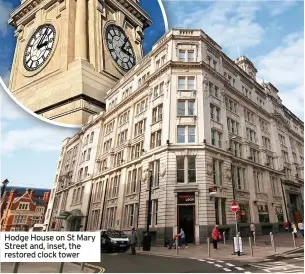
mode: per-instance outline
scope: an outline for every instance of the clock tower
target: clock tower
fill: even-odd
[[[11,13],[8,23],[15,27],[16,46],[9,85],[9,89],[18,101],[37,114],[54,121],[67,124],[84,124],[90,115],[98,113],[104,109],[106,92],[111,89],[120,78],[142,59],[143,55],[142,44],[144,29],[152,25],[149,16],[139,5],[139,0],[23,0],[18,8]]]

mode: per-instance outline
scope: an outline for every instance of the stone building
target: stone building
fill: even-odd
[[[96,230],[107,228],[120,229],[128,232],[135,226],[141,234],[146,230],[149,182],[152,174],[152,206],[150,226],[154,244],[161,245],[182,227],[186,230],[187,240],[196,244],[205,241],[215,224],[219,224],[221,229],[230,237],[235,233],[235,216],[229,207],[234,199],[239,202],[240,209],[237,216],[242,237],[248,234],[250,222],[255,222],[258,234],[280,231],[284,220],[295,218],[296,212],[303,217],[303,143],[304,123],[283,105],[276,88],[270,83],[259,84],[256,80],[257,69],[248,58],[243,56],[233,61],[223,53],[220,46],[201,30],[189,29],[172,29],[154,45],[151,52],[106,93],[106,112],[94,117],[84,126],[87,131],[99,128],[94,145],[96,150],[95,157],[90,158],[90,178],[77,176],[83,167],[79,162],[83,151],[78,150],[73,171],[74,183],[62,190],[59,181],[55,180],[54,193],[59,202],[55,214],[72,209],[70,199],[63,199],[63,190],[70,198],[79,184],[89,190],[82,198],[79,207],[90,209],[84,211],[82,227],[87,230]],[[67,150],[72,148],[73,144],[82,140],[85,135],[83,131],[63,143],[63,158],[67,157]],[[60,175],[65,168],[62,163],[59,168]],[[293,187],[294,196],[288,193]]]

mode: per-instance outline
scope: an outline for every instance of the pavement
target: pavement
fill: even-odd
[[[42,263],[22,262],[24,263],[19,263],[18,273],[59,273],[58,271],[60,264],[61,263]],[[105,270],[101,267],[96,266],[89,264],[85,264],[84,270],[82,272],[80,264],[70,263],[64,263],[63,273],[103,273],[104,271]],[[1,264],[1,273],[13,273],[13,263],[9,263],[3,262]]]
[[[170,257],[180,257],[194,259],[204,259],[211,258],[221,260],[243,261],[252,262],[260,261],[267,257],[271,256],[275,254],[280,254],[295,249],[291,233],[278,233],[274,234],[275,250],[271,243],[270,235],[265,235],[257,237],[256,242],[256,246],[252,244],[253,252],[253,256],[252,256],[248,237],[242,239],[243,245],[242,252],[242,256],[238,256],[234,254],[233,247],[233,241],[231,240],[226,242],[226,245],[222,242],[218,243],[218,250],[213,250],[212,244],[210,247],[210,258],[208,255],[208,244],[191,245],[187,248],[178,249],[178,255],[176,249],[169,249],[165,247],[152,247],[150,251],[145,251],[139,250],[138,252],[142,254],[149,255],[161,256]],[[301,248],[304,244],[304,240],[301,238],[296,238],[296,246]]]

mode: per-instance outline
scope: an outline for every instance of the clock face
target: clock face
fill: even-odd
[[[112,24],[107,27],[105,36],[108,48],[112,57],[120,68],[125,71],[129,71],[136,63],[136,58],[131,44],[123,29],[116,25]]]
[[[31,37],[25,49],[23,61],[25,69],[29,71],[35,71],[44,64],[49,57],[53,49],[55,42],[56,32],[54,26],[50,24],[46,24],[39,27]]]

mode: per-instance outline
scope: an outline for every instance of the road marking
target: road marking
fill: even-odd
[[[226,265],[231,266],[236,266],[230,263],[226,263]]]
[[[217,261],[217,262],[222,263],[224,263],[224,261],[218,260]]]
[[[293,258],[296,260],[304,260],[304,257],[299,257],[301,258]]]
[[[222,265],[216,264],[214,265],[217,267],[224,267]]]
[[[200,261],[205,262],[207,260],[199,259],[197,260]]]
[[[239,267],[234,267],[238,270],[245,270],[243,268]]]
[[[223,270],[227,272],[230,271],[231,271],[231,270],[227,268],[223,268]]]
[[[248,271],[244,272],[246,274],[253,273],[251,272],[246,272]]]
[[[207,261],[207,263],[212,264],[213,264],[215,263],[211,261]]]
[[[86,263],[85,262],[85,267],[86,265],[92,268],[94,268],[100,271],[97,273],[104,273],[105,272],[105,268],[99,266]]]

